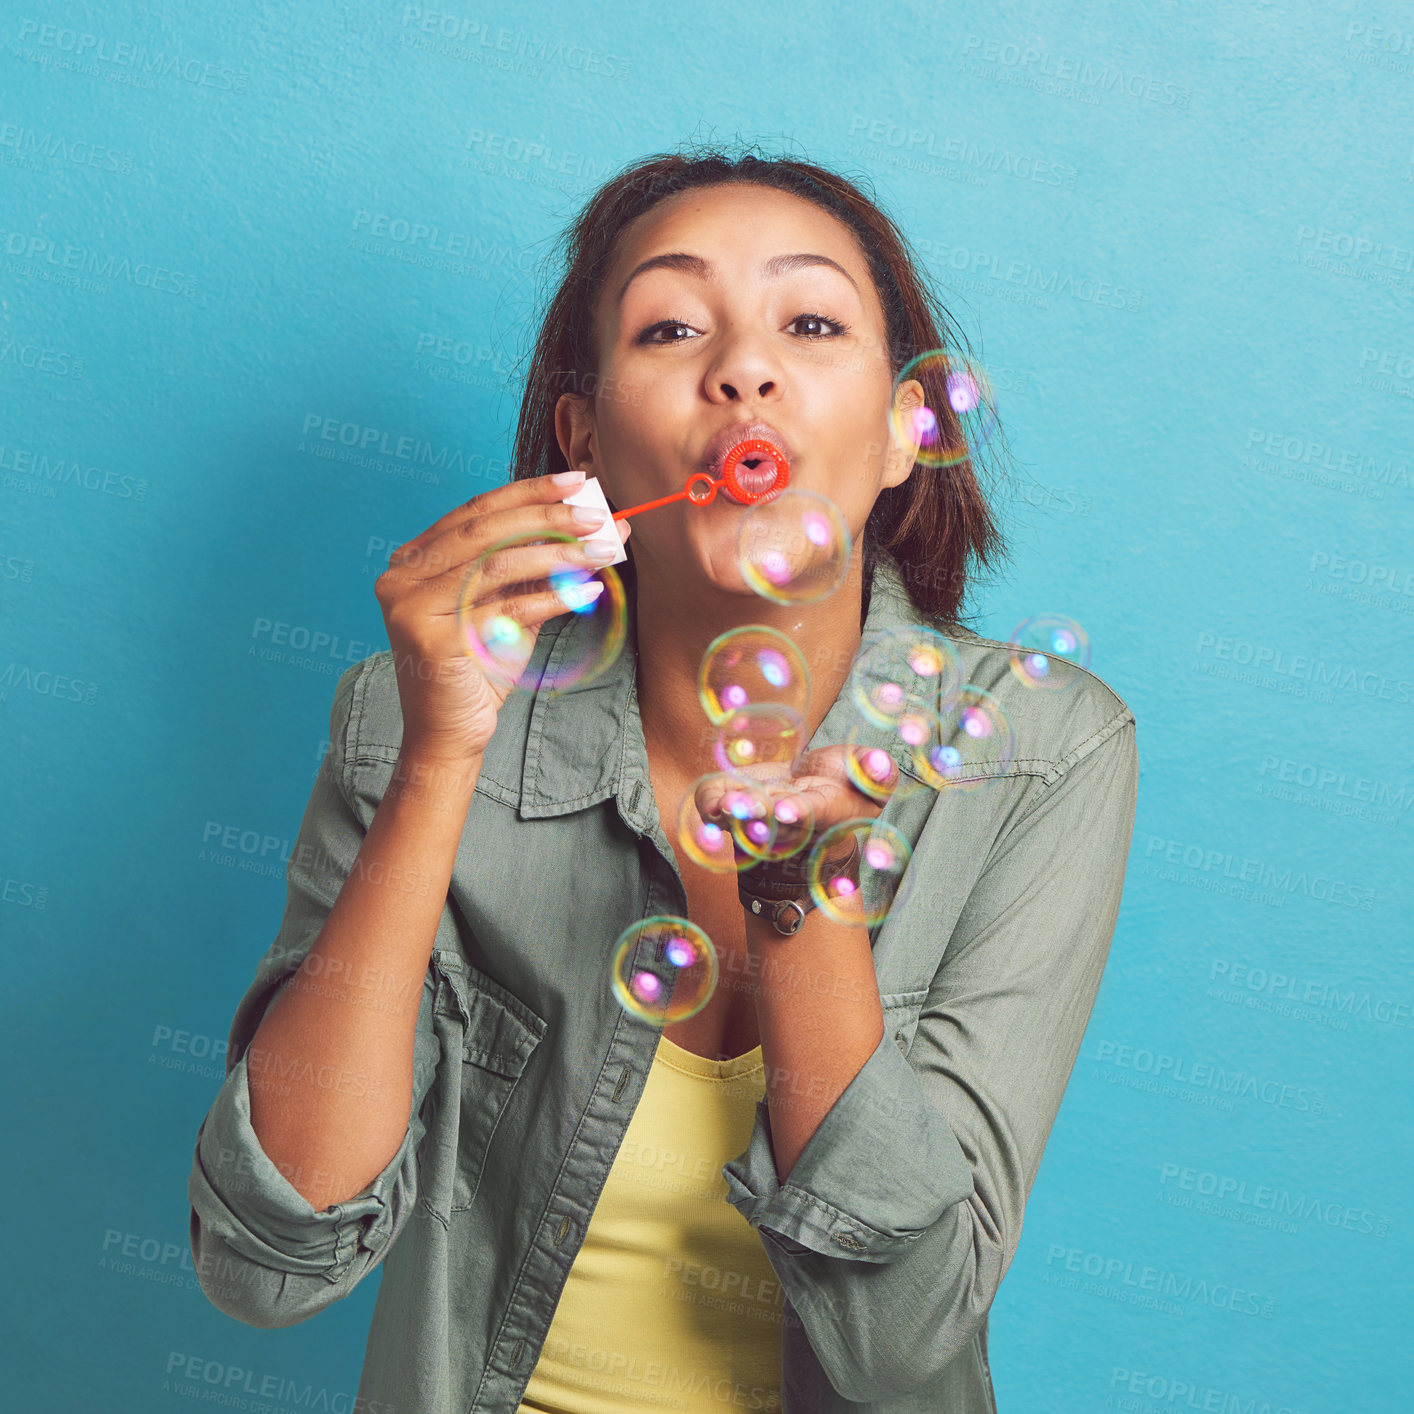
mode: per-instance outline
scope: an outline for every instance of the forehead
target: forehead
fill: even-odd
[[[612,320],[616,311],[618,290],[624,278],[641,261],[660,252],[683,251],[701,256],[734,280],[755,275],[759,266],[773,255],[808,251],[829,256],[850,272],[867,298],[872,289],[869,269],[852,231],[839,219],[813,202],[787,192],[751,183],[736,183],[693,189],[666,198],[628,224],[619,235],[601,287],[599,316]],[[629,290],[658,278],[685,279],[682,275],[651,272],[640,277]]]

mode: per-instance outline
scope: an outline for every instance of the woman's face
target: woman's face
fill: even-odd
[[[592,400],[565,395],[557,408],[557,433],[570,464],[597,476],[616,510],[682,490],[717,435],[739,423],[764,421],[791,451],[790,486],[822,493],[840,507],[858,553],[862,529],[880,490],[906,480],[914,459],[891,442],[888,415],[893,388],[883,311],[864,258],[847,226],[814,204],[775,189],[743,183],[695,189],[667,199],[626,227],[608,268],[595,314],[599,379]],[[631,548],[640,583],[705,582],[728,592],[751,593],[737,568],[736,539],[746,508],[720,490],[710,506],[677,503],[634,516]],[[911,380],[899,389],[900,407],[922,403],[922,386]]]

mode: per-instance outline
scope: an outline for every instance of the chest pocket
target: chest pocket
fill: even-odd
[[[471,966],[458,954],[439,949],[433,953],[433,967],[440,976],[435,1005],[440,1024],[447,1029],[450,1050],[461,1058],[460,1075],[449,1087],[448,1102],[456,1106],[456,1122],[444,1129],[447,1158],[451,1160],[450,1213],[470,1209],[479,1188],[490,1146],[517,1081],[546,1030],[546,1023],[491,977]]]

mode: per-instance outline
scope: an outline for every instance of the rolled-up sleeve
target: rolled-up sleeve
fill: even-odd
[[[768,1099],[757,1102],[757,1120],[745,1155],[725,1166],[730,1201],[764,1236],[795,1256],[809,1252],[873,1263],[890,1262],[920,1238],[944,1211],[973,1192],[973,1172],[957,1139],[942,1113],[929,1101],[908,1060],[900,1052],[886,1028],[877,1047],[826,1114],[783,1185],[777,1180]],[[893,1155],[907,1156],[904,1163],[893,1163]]]
[[[226,1077],[198,1132],[188,1187],[192,1252],[198,1280],[213,1305],[244,1323],[265,1328],[287,1326],[305,1319],[344,1296],[376,1265],[398,1234],[417,1197],[416,1153],[425,1131],[419,1111],[441,1057],[433,1022],[435,982],[431,972],[425,977],[416,1029],[413,1094],[408,1126],[402,1144],[387,1166],[360,1194],[317,1212],[263,1150],[251,1124],[246,1052],[264,1016],[310,950],[354,862],[366,832],[342,787],[352,696],[362,664],[340,678],[330,719],[331,749],[321,764],[286,872],[287,900],[279,932],[237,1009],[229,1035]]]
[[[1126,707],[1068,754],[1017,820],[1001,833],[966,899],[926,998],[906,1057],[888,1032],[824,1118],[782,1185],[773,1159],[768,1103],[762,1099],[747,1150],[723,1168],[730,1201],[762,1235],[764,1248],[830,1382],[843,1397],[862,1403],[902,1395],[926,1385],[963,1349],[985,1317],[1019,1241],[1024,1208],[1090,1017],[1118,915],[1137,802],[1138,760],[1134,719]],[[928,894],[945,885],[946,870],[926,827],[909,867],[931,882],[901,902],[894,926],[929,928]]]

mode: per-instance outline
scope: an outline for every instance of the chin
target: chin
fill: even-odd
[[[721,592],[755,600],[759,598],[745,580],[733,556],[727,563],[711,565],[704,569],[703,576],[712,587]]]
[[[702,578],[722,592],[758,598],[742,575],[737,556],[735,528],[730,534],[713,537],[709,543],[689,546],[689,554],[699,564]]]

